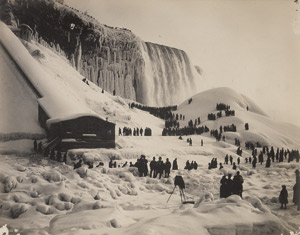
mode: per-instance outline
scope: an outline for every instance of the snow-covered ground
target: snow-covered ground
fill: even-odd
[[[269,170],[258,164],[257,169],[252,169],[250,164],[245,162],[243,157],[239,169],[244,179],[244,200],[235,195],[223,200],[219,198],[219,182],[223,174],[227,172],[236,173],[229,165],[225,165],[224,172],[217,169],[208,170],[207,165],[212,157],[217,157],[219,162],[224,162],[225,153],[231,154],[236,162],[235,147],[229,144],[217,143],[212,138],[197,136],[191,136],[194,141],[193,146],[189,146],[186,141],[187,136],[182,141],[175,137],[163,137],[159,136],[147,137],[120,137],[116,138],[122,147],[116,150],[97,149],[89,150],[76,150],[77,156],[87,160],[92,160],[96,165],[100,161],[104,161],[104,167],[88,169],[86,165],[74,171],[72,166],[59,163],[42,157],[36,154],[16,155],[0,155],[1,167],[1,225],[8,224],[9,228],[17,229],[22,234],[174,234],[288,234],[288,231],[295,231],[299,226],[300,214],[292,203],[292,188],[295,182],[294,175],[295,169],[300,167],[299,163],[274,163]],[[169,178],[154,179],[149,177],[139,177],[137,169],[128,167],[112,169],[107,167],[110,158],[117,159],[117,165],[121,165],[126,161],[134,163],[141,153],[145,153],[149,162],[153,156],[162,156],[164,161],[167,157],[171,160],[178,157],[179,171],[185,180],[186,186],[185,194],[188,199],[197,201],[195,205],[187,204],[181,205],[178,187],[171,197],[170,202],[166,203],[173,189],[173,180],[178,171],[172,171]],[[282,184],[287,185],[290,203],[287,210],[279,210],[278,197]],[[197,170],[183,170],[186,160],[193,160],[198,162],[199,166]],[[204,146],[200,146],[200,138],[204,139]],[[244,151],[243,156],[250,154]]]
[[[293,162],[273,163],[269,169],[259,164],[254,170],[249,163],[245,163],[245,158],[251,155],[251,151],[243,149],[239,170],[244,179],[244,187],[243,200],[235,195],[223,200],[219,198],[220,179],[224,173],[236,173],[228,164],[221,171],[217,169],[208,170],[207,165],[213,157],[222,163],[226,154],[232,155],[236,163],[237,156],[233,138],[239,138],[243,147],[245,141],[252,140],[262,141],[270,146],[294,149],[300,147],[300,128],[289,124],[275,122],[249,99],[228,88],[219,88],[194,95],[190,104],[186,101],[178,107],[177,113],[185,115],[185,123],[200,116],[202,124],[214,129],[233,123],[237,125],[237,133],[226,133],[226,142],[216,142],[208,133],[204,135],[183,136],[183,141],[174,136],[161,136],[163,121],[141,110],[129,109],[127,101],[121,98],[107,93],[102,94],[100,88],[90,82],[89,86],[81,81],[82,76],[69,65],[66,59],[51,50],[35,43],[26,46],[30,54],[37,49],[43,55],[36,59],[41,69],[36,70],[32,69],[30,73],[43,70],[47,75],[48,83],[67,92],[57,94],[63,100],[66,93],[97,114],[115,123],[118,127],[148,127],[152,129],[153,136],[116,136],[117,149],[83,149],[69,152],[69,156],[94,162],[94,166],[100,161],[104,162],[104,167],[88,169],[86,165],[74,171],[72,166],[47,159],[32,151],[32,140],[0,141],[0,205],[0,227],[7,224],[11,234],[106,234],[231,234],[289,234],[289,231],[296,231],[300,226],[300,213],[292,203],[292,188],[295,182],[295,169],[300,169],[300,164]],[[115,159],[118,165],[135,161],[143,153],[149,161],[155,156],[162,156],[163,160],[169,158],[171,162],[177,157],[180,172],[186,184],[185,195],[190,200],[195,200],[195,204],[181,204],[178,187],[168,203],[166,203],[174,188],[173,180],[178,171],[172,171],[169,178],[154,179],[149,177],[139,177],[136,168],[108,168],[109,159]],[[29,129],[18,128],[19,121],[25,121],[16,115],[11,105],[5,115],[10,116],[9,122],[0,125],[0,133],[11,134],[18,132],[42,134],[33,115],[25,119]],[[10,89],[6,78],[7,90],[0,88],[9,102],[19,95],[20,90],[25,85],[21,77],[17,81],[12,70],[6,69],[7,73],[12,81]],[[207,121],[207,114],[215,111],[215,105],[220,102],[230,105],[236,112],[235,117],[223,117],[213,121]],[[286,185],[289,193],[288,210],[279,210],[278,198],[282,183]],[[37,112],[37,107],[33,105],[35,98],[29,93],[24,94],[24,108],[30,116]],[[189,171],[183,169],[187,160],[198,162],[198,169]],[[188,145],[186,138],[193,138],[193,146]],[[251,126],[249,131],[243,130],[246,122]],[[5,107],[1,106],[1,121],[4,114]],[[17,56],[28,58],[29,54],[24,53]],[[200,145],[202,138],[205,146]]]

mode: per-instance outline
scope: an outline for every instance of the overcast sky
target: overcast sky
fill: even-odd
[[[101,23],[113,26],[125,27],[129,29],[143,40],[170,46],[185,50],[195,64],[201,67],[205,81],[207,87],[219,87],[224,86],[231,87],[237,91],[250,97],[274,119],[293,123],[300,126],[300,9],[299,5],[292,0],[147,0],[65,0],[66,3],[88,13],[98,19]]]

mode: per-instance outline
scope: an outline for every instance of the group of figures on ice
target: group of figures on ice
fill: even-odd
[[[158,175],[159,179],[162,177],[163,173],[167,179],[168,178],[170,174],[171,168],[171,163],[168,158],[166,158],[166,162],[163,162],[162,157],[159,157],[157,161],[156,162],[156,157],[153,157],[152,161],[150,163],[150,177],[156,178]],[[139,172],[139,174],[142,178],[144,175],[144,177],[148,175],[148,161],[145,156],[146,155],[141,155],[141,157],[137,160],[135,164],[132,164],[132,162],[130,162],[130,166],[133,167],[137,167]],[[172,170],[178,170],[177,158],[176,157],[173,161],[173,165]]]
[[[264,161],[264,154],[267,154],[266,168],[271,166],[271,162],[282,162],[286,159],[289,163],[294,160],[299,161],[299,150],[289,150],[279,149],[275,152],[272,146],[270,150],[265,146],[257,158],[257,149],[253,148],[252,151],[252,157],[245,157],[245,162],[252,164],[253,168],[255,168],[257,160],[261,165]],[[238,170],[232,180],[232,174],[224,175],[220,182],[220,198],[225,198],[234,194],[242,197],[244,180],[239,171]],[[171,170],[178,170],[177,157],[171,163],[167,157],[165,163],[160,156],[157,161],[155,156],[150,163],[150,172],[149,176],[154,178],[158,177],[160,180],[163,174],[165,178],[169,178]],[[144,155],[140,155],[142,156],[137,160],[135,164],[130,163],[129,167],[134,167],[138,168],[139,176],[142,177],[148,176],[148,161]],[[296,170],[296,183],[293,188],[293,203],[298,206],[298,210],[300,210],[300,181],[299,170]],[[66,151],[63,156],[58,149],[55,154],[54,150],[50,151],[50,153],[44,150],[44,156],[57,161],[66,163],[67,153]],[[286,209],[286,205],[288,204],[288,191],[286,185],[282,185],[282,189],[279,196],[279,200],[282,209]],[[198,166],[197,161],[187,161],[184,169],[191,170],[197,170]],[[83,164],[87,164],[89,168],[93,168],[93,164],[89,162],[85,163],[81,158],[78,163],[74,163],[74,169],[80,168]],[[233,170],[238,169],[233,160],[232,156],[228,157],[228,153],[225,157],[225,164],[229,163],[233,166]],[[34,151],[42,152],[42,142],[37,143],[36,139],[33,145]],[[217,168],[217,158],[213,158],[209,165],[209,169]],[[109,167],[117,167],[115,162],[111,160],[109,163]],[[237,155],[242,156],[242,152],[239,146],[237,151]],[[100,162],[96,167],[104,166],[104,162]],[[236,159],[239,166],[240,164],[240,156]],[[122,167],[126,167],[128,162],[126,162]],[[223,168],[221,162],[219,170]],[[201,142],[201,146],[203,146],[203,142]]]

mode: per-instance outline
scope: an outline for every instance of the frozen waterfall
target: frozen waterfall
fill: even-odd
[[[178,49],[152,43],[141,41],[141,47],[143,62],[139,62],[139,66],[144,67],[141,72],[141,67],[139,70],[140,74],[137,76],[139,80],[136,88],[136,93],[137,101],[152,106],[162,106],[178,104],[183,100],[193,95],[197,88],[197,79],[199,75],[195,73],[195,72],[186,53],[183,51]]]

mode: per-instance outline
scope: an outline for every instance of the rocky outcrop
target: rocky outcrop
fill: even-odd
[[[75,68],[85,77],[89,80],[95,83],[105,90],[111,92],[115,91],[117,95],[149,105],[166,105],[175,104],[191,95],[195,86],[195,79],[194,69],[190,64],[188,57],[184,51],[169,47],[146,42],[142,41],[128,29],[112,27],[101,24],[92,17],[60,2],[47,0],[34,1],[32,0],[1,0],[10,5],[11,13],[5,15],[13,15],[17,18],[19,22],[29,25],[34,31],[34,38],[42,44],[52,48],[67,57],[74,68]]]

